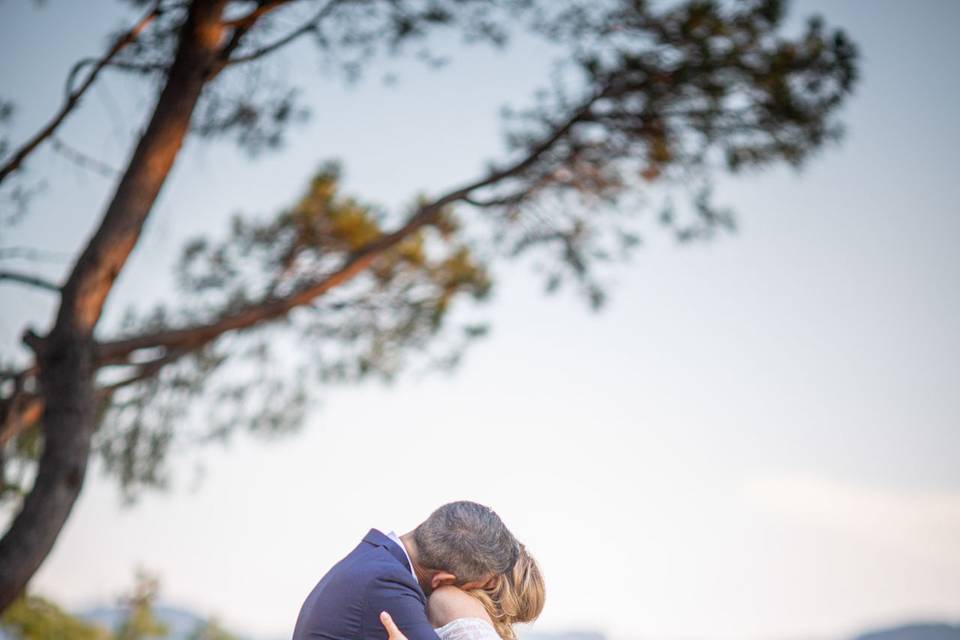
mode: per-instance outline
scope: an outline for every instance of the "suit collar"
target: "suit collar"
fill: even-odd
[[[408,561],[405,551],[395,542],[382,532],[376,529],[371,529],[362,540],[372,545],[386,548],[407,570],[412,572],[413,570]]]

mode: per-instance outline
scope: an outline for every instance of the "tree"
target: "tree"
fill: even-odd
[[[841,133],[837,112],[856,82],[857,50],[845,34],[814,17],[795,38],[782,35],[786,7],[780,0],[688,0],[657,8],[642,0],[126,0],[146,11],[130,29],[116,36],[103,56],[79,61],[69,76],[64,102],[45,126],[26,142],[1,142],[0,188],[9,202],[23,204],[30,192],[22,181],[35,150],[47,144],[70,150],[55,134],[100,75],[114,71],[156,81],[157,97],[97,228],[61,283],[2,269],[0,281],[49,290],[58,300],[53,326],[43,336],[29,329],[23,335],[26,357],[3,372],[0,438],[4,464],[4,493],[17,511],[0,544],[0,610],[11,604],[47,555],[80,492],[91,455],[99,455],[130,496],[143,486],[162,485],[168,448],[182,434],[185,413],[202,394],[213,408],[208,430],[190,434],[192,442],[209,441],[243,428],[277,433],[297,424],[307,395],[302,384],[308,373],[328,382],[395,376],[414,359],[449,366],[484,327],[454,324],[448,310],[461,299],[482,299],[490,287],[490,262],[535,254],[545,267],[548,290],[573,281],[595,307],[605,299],[594,274],[598,264],[627,253],[640,239],[623,213],[637,208],[636,197],[672,185],[698,185],[688,216],[664,207],[659,219],[683,241],[709,236],[734,224],[731,213],[712,204],[708,188],[712,176],[786,163],[798,167]],[[527,108],[508,115],[507,152],[485,172],[439,194],[424,195],[411,205],[387,210],[339,192],[339,166],[326,164],[299,200],[270,220],[237,219],[222,239],[201,238],[186,247],[178,265],[179,283],[189,299],[130,316],[120,329],[100,327],[102,311],[186,137],[232,137],[244,148],[257,153],[281,145],[283,132],[303,114],[295,89],[263,84],[273,54],[299,40],[312,39],[319,54],[353,78],[380,52],[401,52],[441,28],[459,29],[467,39],[503,44],[512,29],[526,28],[570,51],[554,85]],[[314,368],[286,376],[270,374],[269,363],[292,337],[299,339],[293,352],[310,348]],[[96,169],[97,160],[73,151],[74,159]],[[0,119],[12,116],[5,100]]]
[[[197,625],[197,627],[190,633],[189,640],[236,640],[236,636],[223,629],[215,620],[208,620]]]
[[[58,606],[42,598],[35,596],[22,596],[14,601],[0,617],[0,637],[4,633],[17,640],[48,640],[52,638],[68,638],[72,640],[110,640],[110,634],[105,630],[78,619],[65,612]]]
[[[154,612],[159,592],[159,581],[149,573],[138,570],[135,577],[135,584],[130,592],[119,599],[119,619],[115,622],[97,625],[65,612],[61,607],[41,597],[34,595],[18,597],[0,617],[0,637],[15,640],[156,640],[169,637],[171,633],[169,627],[158,619]],[[235,636],[224,629],[214,618],[199,620],[189,634],[189,640],[237,640]]]
[[[168,627],[155,617],[153,610],[159,591],[159,582],[157,578],[141,570],[137,572],[135,586],[130,596],[123,599],[121,603],[127,611],[126,616],[114,633],[114,640],[148,640],[152,638],[160,638],[168,636]]]

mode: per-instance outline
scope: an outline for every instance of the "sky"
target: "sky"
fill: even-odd
[[[862,83],[843,113],[848,135],[799,173],[785,169],[718,181],[716,196],[737,211],[739,230],[703,244],[679,246],[651,226],[643,250],[607,276],[611,302],[596,313],[570,292],[544,297],[540,279],[522,264],[502,268],[492,300],[478,311],[493,327],[455,372],[317,391],[318,402],[298,434],[276,441],[237,437],[226,446],[177,455],[175,486],[124,509],[114,483],[94,468],[73,514],[30,588],[76,610],[117,599],[142,566],[161,576],[163,600],[219,617],[227,626],[269,639],[289,634],[303,599],[321,575],[372,527],[406,532],[446,500],[471,499],[491,505],[540,561],[547,581],[548,602],[537,631],[598,630],[613,640],[648,638],[845,638],[862,629],[913,620],[960,621],[960,197],[960,40],[960,3],[804,0],[792,3],[792,20],[817,12],[849,32],[863,50]],[[315,113],[280,152],[253,161],[228,144],[188,142],[107,309],[107,325],[126,308],[169,294],[172,258],[186,237],[222,229],[234,211],[267,214],[293,201],[322,160],[338,156],[346,167],[346,190],[387,206],[402,206],[419,192],[437,193],[483,172],[484,162],[502,153],[498,107],[522,104],[549,74],[551,51],[523,36],[505,51],[456,47],[451,65],[431,71],[409,59],[382,64],[400,75],[396,85],[372,77],[350,88],[319,73],[310,55],[288,56],[277,72],[302,84]],[[0,2],[0,86],[21,105],[12,130],[20,140],[52,113],[71,63],[102,48],[105,34],[133,18],[116,2]],[[21,224],[2,231],[2,245],[41,246],[66,258],[28,267],[56,278],[96,223],[111,183],[45,151],[31,168],[49,183]],[[125,135],[141,126],[150,91],[109,75],[64,129],[63,139],[120,167],[126,154]],[[48,295],[5,285],[0,290],[0,354],[12,358],[23,326],[45,327],[52,309]]]

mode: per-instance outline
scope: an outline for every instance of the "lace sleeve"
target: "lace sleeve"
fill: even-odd
[[[502,640],[495,630],[487,621],[480,618],[466,617],[468,618],[459,618],[441,627],[436,629],[437,634],[441,640]]]

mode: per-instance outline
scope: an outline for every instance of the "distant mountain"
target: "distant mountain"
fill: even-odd
[[[159,605],[154,608],[154,615],[161,622],[167,626],[169,634],[162,640],[186,640],[197,626],[206,622],[206,618],[187,610],[175,607]],[[128,611],[122,607],[113,606],[92,608],[76,614],[78,618],[110,630],[116,630],[126,617]],[[555,632],[554,633],[520,630],[518,634],[520,640],[606,640],[605,636],[599,632],[583,631]],[[241,640],[252,640],[250,636],[238,635]],[[0,640],[5,640],[1,633]]]
[[[884,630],[873,631],[859,635],[852,640],[960,640],[960,625],[952,625],[940,623],[917,623]]]
[[[560,632],[552,633],[520,630],[518,634],[519,640],[606,640],[602,633],[587,631],[580,631]]]
[[[960,626],[943,623],[914,623],[887,629],[871,631],[860,634],[849,640],[960,640]],[[168,627],[170,633],[163,640],[186,640],[197,626],[206,622],[205,618],[185,609],[161,605],[154,608],[155,617]],[[93,608],[76,614],[78,618],[111,630],[117,629],[127,614],[127,609],[115,606]],[[548,632],[530,631],[521,629],[518,634],[520,640],[607,640],[602,633],[590,631]],[[11,637],[0,629],[0,640],[6,640]],[[242,640],[251,640],[251,636],[239,635]]]

